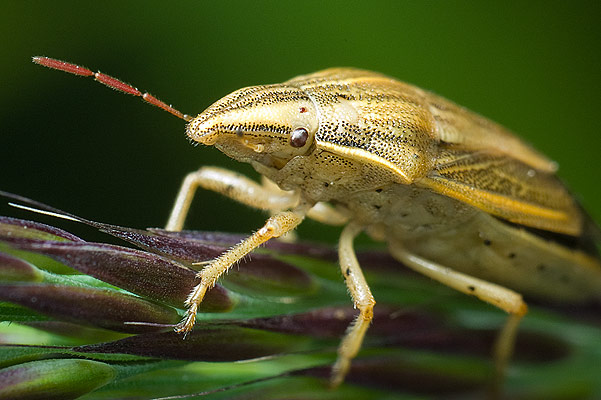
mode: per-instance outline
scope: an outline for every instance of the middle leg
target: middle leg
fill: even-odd
[[[360,226],[350,223],[344,229],[341,235],[339,245],[339,261],[341,270],[347,286],[351,294],[355,307],[359,309],[359,314],[347,329],[338,349],[338,358],[333,368],[331,381],[331,385],[335,387],[341,384],[349,370],[352,359],[356,356],[360,349],[366,332],[373,318],[373,309],[375,302],[355,254],[353,247],[353,239],[363,230]]]

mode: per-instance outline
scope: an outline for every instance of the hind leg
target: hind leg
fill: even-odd
[[[390,252],[396,259],[402,262],[408,267],[463,293],[474,296],[507,312],[509,316],[496,341],[494,349],[494,356],[496,373],[494,390],[498,392],[500,384],[503,380],[506,368],[513,351],[518,328],[521,320],[527,312],[527,306],[520,294],[499,285],[482,280],[459,272],[410,253],[400,246],[390,246]]]

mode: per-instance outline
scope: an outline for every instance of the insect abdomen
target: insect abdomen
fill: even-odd
[[[418,255],[461,272],[505,286],[527,295],[554,301],[579,302],[601,298],[601,265],[598,254],[581,249],[572,248],[536,234],[531,230],[505,222],[486,213],[448,198],[434,194],[436,201],[421,199],[423,205],[407,207],[400,215],[397,210],[386,218],[390,246],[401,246]],[[401,222],[410,220],[413,213],[421,213],[420,220],[424,222],[409,227]],[[423,218],[424,213],[432,215],[431,220],[439,223],[428,223],[428,219]]]

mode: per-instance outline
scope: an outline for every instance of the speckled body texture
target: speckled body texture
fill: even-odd
[[[556,165],[500,126],[429,92],[376,73],[351,69],[330,69],[275,85],[258,86],[239,90],[221,100],[191,121],[187,133],[192,140],[217,147],[233,158],[252,164],[259,173],[274,181],[284,190],[297,192],[301,203],[328,202],[363,227],[375,239],[385,241],[392,247],[402,247],[435,263],[529,294],[559,301],[583,301],[599,297],[601,292],[601,266],[596,245],[597,230],[555,175]],[[301,127],[307,129],[311,137],[302,148],[292,148],[289,143],[290,132]]]

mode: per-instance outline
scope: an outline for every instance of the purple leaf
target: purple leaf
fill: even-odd
[[[250,258],[233,267],[231,272],[224,279],[229,283],[233,283],[241,287],[254,290],[259,293],[266,295],[291,295],[310,292],[314,287],[314,281],[308,273],[288,263],[260,255],[251,254]]]
[[[156,228],[152,228],[148,231],[164,236],[194,241],[208,245],[214,245],[226,247],[230,247],[240,242],[250,235],[245,235],[216,232],[192,231],[184,231],[174,232]],[[329,260],[337,260],[337,252],[333,247],[321,244],[301,242],[294,243],[290,243],[277,240],[271,240],[264,244],[265,248],[276,250],[280,253],[285,254],[294,254]]]
[[[71,350],[79,352],[128,354],[165,359],[220,362],[245,360],[287,352],[306,350],[309,346],[306,341],[301,338],[295,339],[288,335],[227,325],[208,327],[197,326],[184,340],[181,335],[174,332],[152,333],[138,335],[107,343],[79,346]]]
[[[43,274],[36,268],[32,265],[20,259],[4,253],[0,252],[0,281],[5,282],[13,281],[34,282],[40,282],[43,278]]]
[[[11,285],[5,284],[0,286],[0,299],[22,305],[44,314],[76,323],[81,323],[118,331],[132,333],[157,331],[164,328],[153,326],[124,324],[128,322],[143,322],[153,324],[175,324],[180,318],[174,310],[155,304],[134,296],[118,293],[114,291],[79,287],[38,284],[19,284]]]
[[[150,252],[166,256],[171,259],[175,259],[184,262],[191,263],[213,259],[217,257],[227,250],[227,247],[199,242],[199,241],[156,234],[148,231],[131,229],[113,226],[110,228],[104,228],[100,230],[122,239]]]
[[[17,239],[30,240],[40,240],[67,241],[82,242],[84,240],[63,230],[40,223],[13,218],[0,216],[0,238],[5,239],[11,239],[15,242]]]
[[[50,242],[40,243],[19,243],[14,246],[20,249],[31,251],[48,256],[83,273],[93,276],[101,280],[140,295],[181,307],[194,286],[198,283],[195,272],[176,262],[160,256],[138,250],[113,245],[75,242],[68,243]],[[201,306],[201,311],[225,311],[231,309],[233,302],[227,292],[221,286],[215,286],[207,295]]]

